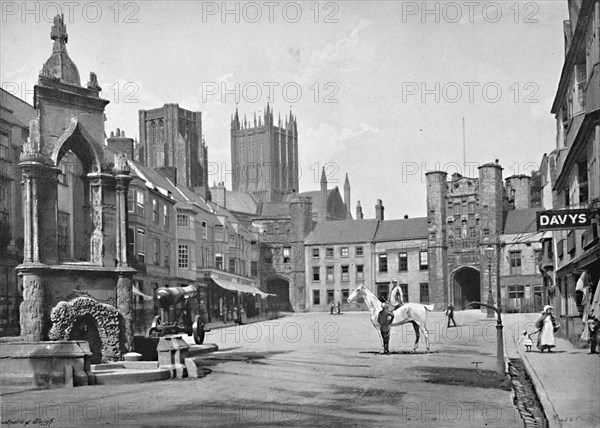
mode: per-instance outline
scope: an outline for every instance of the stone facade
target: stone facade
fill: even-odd
[[[33,107],[0,88],[0,222],[0,335],[18,335],[19,327],[19,308],[21,297],[15,267],[21,263],[23,258],[23,233],[22,210],[21,174],[17,165],[20,151],[29,134],[29,122],[37,116]]]

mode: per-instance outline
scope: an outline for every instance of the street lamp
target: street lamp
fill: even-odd
[[[503,328],[501,316],[501,312],[500,308],[494,306],[490,307],[488,304],[481,302],[471,302],[467,305],[472,306],[475,304],[487,307],[489,311],[490,309],[495,312],[496,312],[497,316],[496,331],[497,329],[497,372],[500,374],[505,374],[504,348],[503,335]]]
[[[488,244],[484,250],[486,258],[488,261],[488,295],[487,304],[489,305],[487,308],[487,318],[494,318],[494,310],[490,307],[494,306],[494,301],[492,293],[491,269],[491,265],[495,250],[492,245]]]

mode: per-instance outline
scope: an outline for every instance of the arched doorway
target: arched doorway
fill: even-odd
[[[467,305],[472,301],[481,301],[480,272],[475,268],[468,266],[464,266],[454,271],[451,278],[454,294],[454,299],[453,304],[456,309],[473,309]]]
[[[277,295],[277,300],[278,310],[283,311],[294,311],[290,302],[290,286],[288,281],[280,277],[276,277],[267,281],[267,291],[268,293]]]

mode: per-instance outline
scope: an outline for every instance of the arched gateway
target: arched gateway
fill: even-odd
[[[293,311],[292,305],[290,301],[290,282],[282,277],[277,276],[272,278],[267,281],[267,291],[268,293],[277,295],[278,310],[283,311]]]
[[[451,283],[453,294],[453,306],[457,309],[473,309],[467,305],[472,301],[481,301],[481,289],[480,284],[481,280],[479,270],[470,266],[462,266],[451,273]]]

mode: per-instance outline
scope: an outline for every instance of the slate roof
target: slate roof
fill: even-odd
[[[385,220],[379,224],[374,240],[376,242],[421,239],[428,239],[428,226],[426,217],[416,218],[390,220]]]
[[[208,203],[185,186],[176,186],[166,177],[159,172],[138,162],[129,160],[133,175],[137,176],[145,182],[146,187],[153,188],[166,196],[170,196],[176,201],[175,208],[182,208],[195,211],[199,208],[208,212],[212,212],[212,208],[208,204]],[[111,150],[105,147],[105,152],[110,153]]]
[[[504,228],[504,234],[512,234],[533,233],[537,233],[536,216],[536,212],[542,210],[541,208],[529,208],[525,209],[517,209],[508,211]]]
[[[236,212],[251,214],[256,214],[258,205],[254,198],[250,195],[242,192],[232,191],[227,190],[225,193],[226,195],[226,207],[230,210]]]
[[[314,230],[306,239],[305,244],[309,245],[354,243],[371,242],[375,235],[378,224],[378,220],[372,219],[367,220],[345,220],[318,222]]]

